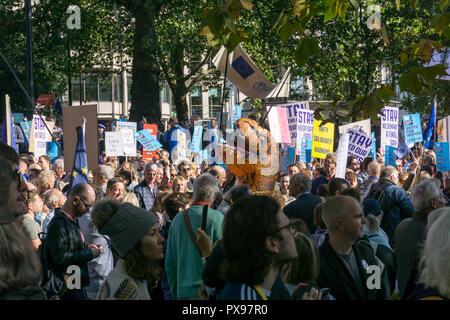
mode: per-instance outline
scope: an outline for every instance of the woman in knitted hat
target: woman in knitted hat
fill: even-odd
[[[97,300],[151,300],[150,292],[161,278],[163,269],[160,262],[164,259],[163,244],[164,240],[159,231],[159,227],[155,216],[144,209],[136,207],[129,203],[120,203],[114,199],[100,200],[94,207],[91,213],[92,221],[100,233],[109,236],[112,246],[118,254],[120,258],[112,272],[108,275],[97,296]]]

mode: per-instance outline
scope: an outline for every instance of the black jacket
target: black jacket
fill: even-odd
[[[418,268],[421,255],[421,251],[426,235],[427,218],[429,214],[421,212],[414,212],[412,219],[404,223],[397,231],[394,236],[393,241],[394,256],[397,264],[397,271],[398,285],[401,297],[405,299],[412,293],[416,285],[416,281],[419,275]]]
[[[328,235],[324,242],[319,249],[320,261],[320,268],[319,277],[316,282],[320,288],[330,288],[330,294],[338,300],[385,300],[389,298],[389,293],[386,292],[385,283],[385,272],[383,272],[381,283],[381,289],[368,289],[367,284],[367,280],[372,274],[367,273],[362,261],[365,260],[367,264],[366,266],[379,265],[375,257],[373,250],[368,242],[364,241],[358,241],[353,245],[352,249],[355,255],[361,283],[357,283],[344,263],[332,247],[328,243]]]
[[[71,220],[57,208],[55,212],[54,216],[49,225],[46,240],[48,243],[48,247],[50,254],[50,261],[52,270],[59,276],[65,273],[67,269],[70,265],[76,265],[80,267],[81,277],[81,287],[89,286],[89,279],[88,262],[94,258],[91,250],[87,248],[80,234],[81,230],[78,224]]]
[[[300,218],[306,223],[311,234],[315,232],[316,228],[313,222],[313,213],[315,208],[321,201],[320,197],[314,195],[308,192],[309,193],[303,193],[294,201],[293,201],[284,207],[283,211],[289,219]]]

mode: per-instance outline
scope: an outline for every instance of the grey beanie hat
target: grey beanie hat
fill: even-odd
[[[112,217],[105,222],[99,229],[99,233],[110,236],[111,243],[114,248],[123,259],[141,240],[144,235],[157,223],[156,217],[151,213],[144,209],[136,207],[129,203],[123,203]]]

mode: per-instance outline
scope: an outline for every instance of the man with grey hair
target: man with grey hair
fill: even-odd
[[[104,196],[106,193],[107,182],[111,179],[114,178],[114,169],[111,167],[107,165],[99,165],[97,170],[94,172],[93,179],[94,184],[95,184],[101,187]]]
[[[381,261],[377,259],[372,248],[368,242],[361,239],[366,221],[361,207],[357,200],[349,196],[335,196],[327,199],[322,208],[322,217],[328,232],[324,242],[319,248],[320,264],[320,270],[317,283],[320,288],[326,287],[330,289],[330,294],[338,300],[370,300],[389,299],[390,293],[386,286],[386,272],[381,272],[384,281],[379,280],[379,285],[372,286],[371,277],[373,273],[368,270],[369,266],[376,266],[383,267]]]
[[[190,208],[177,214],[173,220],[169,230],[166,253],[165,268],[173,299],[199,299],[199,289],[202,281],[203,263],[204,258],[192,239],[198,238],[194,233],[200,229],[202,222],[202,217],[205,205],[207,208],[207,214],[206,227],[204,231],[209,237],[213,244],[222,237],[222,222],[225,216],[220,212],[210,208],[219,190],[216,179],[208,173],[200,175],[194,182],[193,191],[193,201]]]
[[[434,210],[446,206],[446,201],[441,191],[433,181],[432,179],[427,179],[415,186],[411,192],[411,201],[415,211],[411,219],[407,221],[399,227],[395,234],[392,242],[397,266],[397,276],[400,295],[403,299],[407,299],[415,287],[416,280],[418,279],[418,263],[420,259],[420,249],[425,240],[426,234],[427,219],[429,214]]]
[[[144,180],[140,183],[134,188],[134,192],[138,199],[141,208],[148,210],[152,208],[157,192],[157,187],[156,180],[158,168],[157,165],[149,161],[144,167]]]
[[[376,199],[380,204],[384,213],[380,226],[386,233],[390,240],[393,238],[396,228],[403,219],[411,217],[414,211],[412,207],[410,199],[406,192],[402,187],[398,186],[398,170],[392,166],[386,166],[381,172],[379,182],[372,184],[369,192],[365,199]]]
[[[361,199],[363,200],[368,194],[372,185],[377,182],[378,182],[380,175],[381,167],[379,163],[375,161],[371,161],[367,166],[367,169],[366,169],[368,177],[367,178],[364,182],[360,184],[360,189]]]
[[[68,181],[65,181],[67,176],[65,171],[64,170],[64,160],[62,159],[56,159],[52,166],[52,169],[55,174],[56,180],[55,184],[55,188],[61,191],[62,191],[66,184],[68,184]]]
[[[48,191],[47,191],[45,195],[45,204],[50,211],[49,212],[45,218],[42,225],[42,231],[43,233],[47,233],[47,229],[49,224],[53,217],[55,212],[55,209],[60,208],[63,206],[67,199],[67,198],[60,190],[56,189],[52,189]]]
[[[313,222],[313,215],[315,207],[321,202],[320,197],[316,196],[311,193],[311,181],[307,175],[303,173],[298,173],[293,175],[290,181],[289,188],[289,195],[297,198],[284,207],[283,211],[289,219],[300,218],[306,223],[311,234],[315,232],[316,228]]]

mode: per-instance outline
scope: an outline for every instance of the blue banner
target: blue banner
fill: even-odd
[[[22,122],[24,121],[20,122],[20,127],[21,127],[27,142],[28,144],[30,140],[31,130],[32,121]]]
[[[287,167],[289,164],[293,164],[295,159],[295,148],[291,147],[285,147],[283,148],[283,152],[282,167],[283,173],[286,173],[287,171]]]
[[[134,134],[136,139],[145,147],[147,151],[152,151],[162,147],[162,145],[156,140],[154,136],[150,134],[147,130],[142,130],[135,133]]]
[[[59,154],[58,152],[58,148],[56,143],[52,141],[53,142],[47,142],[46,145],[46,154],[50,159],[51,160],[51,164],[53,164],[56,159],[58,159]]]
[[[231,129],[234,129],[234,123],[242,117],[242,107],[239,105],[235,105],[237,106],[232,106],[231,115],[231,120],[230,118],[231,124]]]
[[[85,127],[76,127],[77,133],[77,141],[72,170],[70,177],[69,188],[68,186],[67,195],[69,194],[71,188],[75,185],[79,183],[89,183],[88,174],[88,166],[86,149],[85,138]]]
[[[385,154],[385,166],[391,166],[396,167],[396,160],[395,149],[397,148],[390,146],[386,145]]]
[[[191,153],[199,153],[200,151],[202,139],[203,126],[195,126],[194,128],[193,135],[190,148]]]
[[[417,142],[422,142],[423,140],[421,124],[420,115],[419,113],[415,113],[417,114],[407,115],[403,116],[403,125],[405,134],[405,138],[406,144],[409,144]]]
[[[400,159],[401,159],[407,155],[410,151],[410,150],[407,144],[405,143],[404,143],[400,145],[399,146],[394,152],[396,156]]]
[[[301,139],[300,154],[300,162],[309,163],[311,162],[312,141],[313,140],[303,138]]]
[[[435,144],[436,158],[436,163],[437,171],[440,172],[446,172],[450,171],[450,167],[449,146],[449,142],[436,142]]]
[[[12,113],[13,120],[15,124],[19,124],[23,121],[23,117],[24,117],[23,113]]]

